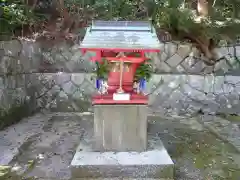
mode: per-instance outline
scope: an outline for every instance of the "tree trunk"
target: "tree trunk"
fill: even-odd
[[[206,0],[198,0],[197,9],[199,15],[203,17],[206,17],[208,14],[208,1]]]
[[[59,12],[62,17],[64,17],[64,0],[53,0],[53,5],[55,9]]]
[[[61,25],[62,23],[61,31],[67,33],[68,33],[73,24],[74,20],[73,19],[72,20],[68,11],[65,7],[64,4],[64,0],[54,0],[53,2],[57,10],[60,14],[60,15],[63,19]]]

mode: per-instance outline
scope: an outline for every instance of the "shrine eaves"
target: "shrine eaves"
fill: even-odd
[[[95,50],[102,49],[115,50],[119,49],[139,50],[156,51],[160,49],[161,45],[158,39],[155,29],[151,23],[147,21],[93,21],[91,26],[87,28],[87,30],[84,38],[80,45],[80,49],[90,49]]]

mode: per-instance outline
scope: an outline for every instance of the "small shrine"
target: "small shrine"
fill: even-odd
[[[150,77],[152,72],[151,61],[144,55],[147,53],[155,53],[160,52],[161,47],[154,28],[150,22],[138,21],[93,21],[91,26],[87,28],[86,34],[80,46],[80,50],[84,53],[91,52],[93,55],[90,60],[96,63],[95,77],[97,93],[92,96],[92,103],[94,111],[93,136],[86,142],[81,141],[77,151],[71,163],[72,175],[75,178],[156,178],[173,179],[174,171],[174,164],[159,138],[156,145],[151,145],[147,135],[148,97],[146,93],[146,84]]]
[[[157,37],[154,27],[149,22],[135,21],[93,21],[92,26],[88,28],[85,36],[80,46],[81,51],[85,54],[88,50],[96,55],[90,58],[92,61],[97,62],[100,67],[104,62],[102,61],[107,61],[107,79],[103,79],[103,77],[96,77],[96,87],[100,90],[99,94],[93,96],[93,104],[147,104],[148,100],[147,96],[143,92],[146,80],[144,76],[137,79],[135,79],[135,75],[136,71],[140,65],[145,63],[149,59],[145,57],[145,52],[160,52],[160,43]]]

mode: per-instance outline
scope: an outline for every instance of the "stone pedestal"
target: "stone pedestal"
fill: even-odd
[[[94,105],[94,136],[95,140],[94,149],[97,151],[145,151],[147,147],[147,105]]]
[[[71,163],[72,180],[82,179],[115,178],[119,179],[124,178],[131,178],[142,179],[146,178],[159,179],[174,179],[174,165],[167,151],[164,147],[160,139],[154,141],[154,143],[150,142],[151,138],[147,137],[147,105],[94,105],[94,130],[93,137],[85,137],[86,139],[82,140]]]
[[[91,146],[91,142],[87,141],[82,142],[77,149],[77,151],[71,163],[72,180],[87,179],[103,179],[107,178],[111,179],[115,178],[118,179],[129,179],[133,178],[137,180],[138,179],[169,179],[167,180],[174,179],[174,164],[169,155],[167,151],[164,147],[160,139],[155,139],[154,142],[149,143],[147,151],[141,152],[128,151],[124,152],[99,152],[93,151]]]

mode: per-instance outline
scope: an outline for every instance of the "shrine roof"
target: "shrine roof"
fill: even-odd
[[[91,26],[87,28],[87,30],[84,38],[80,45],[80,48],[99,49],[145,49],[152,50],[160,49],[160,43],[156,34],[155,29],[150,22],[146,21],[93,21]]]

